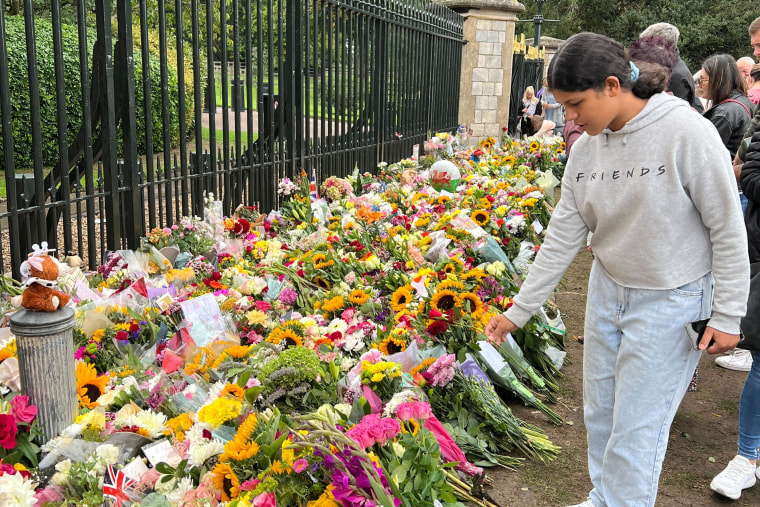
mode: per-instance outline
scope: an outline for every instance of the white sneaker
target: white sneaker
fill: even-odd
[[[579,504],[573,505],[567,507],[594,507],[594,503],[592,502],[591,498],[589,498],[583,502]]]
[[[717,357],[715,360],[716,365],[731,370],[747,372],[751,370],[753,359],[751,352],[748,350],[736,349],[728,355]]]
[[[740,498],[742,490],[754,486],[757,480],[756,476],[757,470],[756,465],[750,462],[747,458],[738,455],[729,462],[726,468],[713,479],[710,485],[712,490],[728,498],[735,500]]]

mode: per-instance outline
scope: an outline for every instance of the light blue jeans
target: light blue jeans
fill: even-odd
[[[626,288],[616,283],[608,276],[599,262],[595,261],[591,270],[586,311],[584,351],[584,416],[588,441],[588,466],[593,489],[590,496],[596,507],[641,507],[654,505],[663,461],[669,437],[669,429],[702,353],[693,349],[684,327],[685,323],[709,317],[711,309],[713,279],[710,273],[687,285],[669,290],[651,290]]]
[[[752,351],[753,364],[743,388],[740,406],[739,447],[738,454],[743,456],[751,460],[756,460],[760,457],[758,450],[760,446],[760,351]]]

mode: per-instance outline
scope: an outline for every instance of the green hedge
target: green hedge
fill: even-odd
[[[24,21],[23,16],[6,16],[6,41],[8,52],[14,145],[14,160],[16,168],[32,167],[32,135],[29,84],[27,66]],[[37,68],[39,83],[43,165],[54,166],[59,160],[58,150],[54,58],[51,21],[40,18],[35,20],[35,39],[37,54]],[[81,92],[77,27],[70,25],[62,25],[66,106],[68,126],[67,135],[70,144],[74,141],[82,123]],[[153,151],[157,153],[163,151],[163,134],[160,71],[160,58],[152,53],[150,59],[153,141]],[[135,103],[137,127],[137,143],[139,154],[145,154],[145,122],[142,80],[142,57],[139,49],[134,49],[135,73]],[[168,74],[169,78],[169,100],[171,147],[176,147],[179,143],[177,72],[170,62]],[[92,67],[92,49],[95,39],[94,30],[88,30],[88,62]],[[188,87],[185,103],[192,104],[192,87]],[[122,152],[121,130],[119,128],[117,142],[118,152]],[[98,127],[93,134],[94,139],[100,131]],[[0,158],[4,154],[0,144]]]

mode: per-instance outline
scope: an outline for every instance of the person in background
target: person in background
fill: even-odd
[[[565,141],[566,145],[566,151],[567,157],[569,157],[571,148],[579,137],[585,132],[585,127],[581,125],[576,124],[573,120],[566,119],[565,124],[563,130],[563,137]]]
[[[710,488],[717,493],[733,500],[740,498],[743,490],[755,485],[760,476],[760,471],[757,467],[760,444],[760,351],[745,351],[750,357],[749,373],[742,390],[739,413],[739,437],[737,454],[728,464],[711,482]],[[752,136],[741,173],[741,186],[748,200],[747,212],[745,218],[749,250],[749,259],[751,263],[760,262],[760,130]]]
[[[484,332],[496,345],[507,339],[507,334],[526,324],[554,290],[591,231],[594,260],[589,280],[583,351],[584,417],[588,440],[588,466],[593,489],[580,507],[654,506],[671,424],[704,349],[712,355],[735,347],[739,340],[739,323],[746,310],[749,281],[746,234],[729,157],[714,127],[682,100],[664,93],[668,69],[641,71],[620,43],[599,34],[581,33],[569,38],[552,58],[548,71],[549,87],[566,112],[566,118],[587,129],[574,145],[562,182],[562,196],[553,213],[544,242],[512,306],[502,315],[493,316]],[[710,318],[702,340],[696,347],[684,328],[688,323]]]
[[[521,131],[523,136],[527,136],[529,137],[534,135],[536,130],[533,125],[532,119],[534,114],[541,114],[536,112],[540,102],[535,96],[535,92],[533,86],[528,86],[525,90],[522,99],[522,110]]]
[[[747,92],[749,98],[756,106],[760,101],[760,64],[753,65],[750,75],[749,86],[750,86]]]
[[[661,37],[671,42],[676,49],[677,60],[673,68],[670,83],[667,91],[671,92],[677,97],[684,99],[695,109],[700,113],[704,111],[703,107],[701,102],[695,93],[695,87],[692,75],[685,63],[678,54],[678,41],[680,34],[678,28],[671,24],[667,23],[656,23],[648,27],[641,33],[640,38],[655,36]]]
[[[701,70],[696,72],[693,76],[693,80],[695,85],[695,93],[703,107],[703,111],[709,109],[710,105],[709,101],[705,97],[704,91],[701,86]]]
[[[751,71],[755,64],[755,62],[753,58],[746,56],[737,59],[737,66],[739,70],[742,77],[749,86],[750,80]]]
[[[739,371],[750,371],[752,363],[752,357],[749,351],[741,349],[736,349],[726,356],[722,356],[715,359],[715,363],[719,366],[732,370]],[[755,57],[760,59],[760,16],[751,22],[748,28],[748,32]],[[748,145],[742,141],[733,162],[733,165],[736,179],[739,184],[741,173]],[[755,132],[757,124],[760,123],[760,106],[754,108],[755,109],[752,121],[743,135],[744,139],[752,138]]]
[[[744,134],[751,121],[754,105],[746,95],[746,84],[741,75],[733,57],[727,54],[717,54],[706,59],[702,66],[700,84],[708,100],[712,103],[712,107],[704,112],[704,117],[710,120],[717,129],[724,146],[729,150],[732,160],[736,154],[740,144],[744,138]]]
[[[547,79],[543,78],[543,85],[537,96],[542,101],[543,112],[545,121],[551,121],[556,127],[556,121],[554,116],[555,110],[559,107],[554,96],[547,86]]]

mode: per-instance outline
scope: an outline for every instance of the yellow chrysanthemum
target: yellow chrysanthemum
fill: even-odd
[[[198,413],[198,418],[200,422],[205,422],[210,424],[215,428],[220,426],[226,422],[239,416],[242,408],[242,401],[226,397],[219,397],[211,403],[201,408]]]

